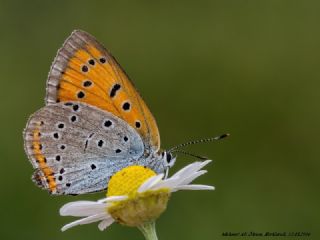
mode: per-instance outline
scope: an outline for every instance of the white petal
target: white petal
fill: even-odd
[[[170,177],[178,177],[191,169],[196,165],[198,165],[201,163],[199,162],[195,162],[193,163],[188,165],[181,169],[173,175]]]
[[[160,181],[154,185],[151,189],[153,190],[157,190],[163,188],[167,188],[171,189],[175,187],[176,187],[179,182],[179,178],[175,177],[170,177],[170,178]]]
[[[101,199],[96,202],[101,203],[112,202],[125,200],[126,198],[127,200],[128,196],[111,196],[103,199]]]
[[[111,216],[106,215],[106,213],[99,213],[101,214],[97,214],[72,222],[62,227],[61,231],[64,231],[72,227],[79,225],[88,224],[94,222],[96,222],[102,220],[107,219]]]
[[[190,172],[190,176],[177,176],[169,178],[159,182],[152,187],[152,190],[158,190],[156,189],[166,188],[173,189],[179,186],[180,185],[186,185],[193,181],[196,178],[206,173],[208,171],[204,170],[200,170],[202,171],[191,173]]]
[[[77,201],[75,202],[71,202],[66,204],[60,208],[60,215],[63,216],[71,216],[80,217],[94,215],[100,213],[105,212],[106,204],[92,201]]]
[[[195,162],[193,163],[188,165],[183,168],[173,175],[173,177],[177,176],[180,177],[182,175],[187,175],[191,172],[197,171],[199,167],[202,162]]]
[[[106,197],[106,202],[113,202],[125,200],[129,197],[127,196],[111,196],[107,198]]]
[[[203,162],[195,162],[191,164],[190,164],[179,171],[171,177],[167,179],[160,181],[154,185],[151,189],[154,190],[165,188],[174,189],[180,185],[185,185],[190,183],[196,178],[206,173],[208,171],[204,170],[198,171],[206,165],[211,162],[211,160],[207,160]]]
[[[207,161],[199,162],[195,162],[191,164],[190,164],[183,168],[172,176],[173,177],[179,177],[190,176],[188,175],[199,170],[211,162],[213,160],[205,160]]]
[[[216,189],[212,186],[204,185],[193,184],[191,185],[183,185],[179,186],[172,190],[172,192],[178,191],[181,190],[212,190]]]
[[[138,192],[140,192],[140,193],[150,189],[156,184],[163,178],[164,174],[161,174],[151,177],[148,179],[139,187]]]
[[[195,172],[189,176],[183,179],[182,178],[179,184],[180,185],[186,185],[190,183],[195,179],[204,174],[208,172],[205,170],[201,170],[196,172]]]
[[[109,219],[105,219],[101,221],[98,225],[99,230],[103,231],[104,230],[114,222],[114,220],[111,216]]]
[[[104,198],[96,201],[99,203],[105,203],[107,200],[107,198]]]
[[[163,181],[156,186],[155,187],[159,188],[163,187],[174,188],[178,187],[180,185],[186,185],[193,181],[196,178],[206,173],[208,171],[204,170],[202,170],[200,171],[191,173],[191,171],[188,176],[185,176],[181,175],[177,177],[172,177]]]

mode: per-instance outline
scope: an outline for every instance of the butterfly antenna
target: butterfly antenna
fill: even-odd
[[[177,149],[179,149],[186,146],[191,145],[202,143],[210,142],[218,140],[220,140],[229,136],[231,135],[227,133],[226,134],[222,134],[222,135],[210,138],[195,140],[190,141],[185,143],[180,144],[168,150],[168,152],[177,152]]]
[[[208,158],[204,156],[196,155],[192,153],[181,150],[177,150],[173,152],[180,153],[190,156],[197,158],[201,160],[208,160]]]

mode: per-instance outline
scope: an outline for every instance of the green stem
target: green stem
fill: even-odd
[[[141,232],[142,232],[145,237],[146,240],[158,240],[156,233],[155,224],[155,222],[153,221],[151,222],[144,223],[143,225],[142,225],[138,227]]]

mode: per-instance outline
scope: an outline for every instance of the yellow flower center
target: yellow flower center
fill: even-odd
[[[107,197],[114,196],[119,196],[124,195],[131,196],[135,195],[138,189],[141,185],[144,182],[149,178],[156,175],[156,173],[150,169],[140,166],[129,166],[119,171],[115,174],[112,177],[109,182],[108,186]]]
[[[114,174],[110,180],[108,186],[107,197],[114,196],[128,196],[128,199],[114,203],[106,209],[115,220],[122,224],[129,226],[140,226],[145,223],[154,220],[159,217],[166,208],[170,193],[169,189],[165,188],[159,189],[155,191],[153,190],[148,190],[139,194],[137,191],[144,182],[151,177],[156,175],[155,172],[148,168],[140,166],[129,166]]]

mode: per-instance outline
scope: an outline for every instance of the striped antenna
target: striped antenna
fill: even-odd
[[[202,143],[210,142],[223,139],[231,135],[227,133],[226,134],[222,134],[222,135],[210,138],[194,140],[184,143],[178,145],[173,147],[166,152],[172,152],[170,153],[176,152],[186,153],[185,154],[187,153],[179,150],[179,151],[177,150],[186,146],[191,145]],[[191,155],[190,153],[189,155]]]
[[[197,155],[192,153],[181,150],[177,150],[173,152],[177,153],[181,153],[189,156],[194,157],[201,160],[206,160],[210,159],[204,156]]]

